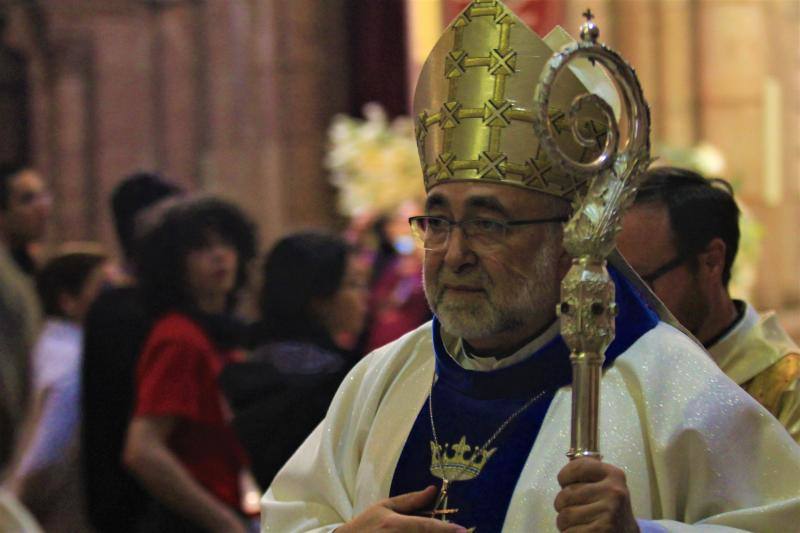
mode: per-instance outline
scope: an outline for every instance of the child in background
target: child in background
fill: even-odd
[[[247,264],[255,253],[255,230],[248,218],[233,204],[209,196],[179,201],[167,208],[145,233],[140,244],[139,277],[144,300],[154,323],[137,364],[137,404],[128,431],[122,460],[157,502],[144,518],[143,530],[171,532],[213,531],[239,533],[247,532],[248,520],[244,513],[241,481],[248,470],[248,460],[230,424],[231,415],[217,384],[217,377],[224,367],[241,356],[243,328],[233,315],[236,291],[244,285]]]

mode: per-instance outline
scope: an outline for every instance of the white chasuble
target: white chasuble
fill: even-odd
[[[605,461],[625,470],[634,513],[643,531],[715,531],[736,530],[772,532],[797,531],[800,520],[800,449],[772,416],[719,370],[713,361],[694,342],[669,325],[660,323],[636,339],[606,370],[601,383],[600,448]],[[429,323],[369,355],[355,367],[340,387],[326,417],[276,477],[262,500],[262,530],[268,532],[331,531],[390,494],[396,468],[419,414],[424,411],[435,367],[432,327]],[[556,531],[553,502],[559,490],[556,475],[565,464],[569,438],[571,392],[568,385],[557,389],[548,406],[540,429],[514,487],[501,530],[507,532]],[[431,458],[431,447],[418,450],[421,457]],[[501,434],[496,453],[502,453]]]

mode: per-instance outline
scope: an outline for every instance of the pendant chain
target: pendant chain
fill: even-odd
[[[431,383],[430,393],[428,399],[429,412],[432,432],[435,444],[440,453],[439,460],[442,478],[445,483],[458,481],[468,466],[472,465],[479,453],[474,453],[470,462],[462,464],[457,476],[449,480],[445,476],[444,451],[439,442],[434,420],[432,399],[433,389],[436,379],[435,371]],[[479,449],[480,456],[485,455],[486,451],[493,442],[512,421],[546,393],[547,388],[531,398],[523,405],[508,417]]]

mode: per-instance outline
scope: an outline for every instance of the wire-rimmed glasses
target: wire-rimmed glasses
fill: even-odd
[[[440,216],[421,215],[408,218],[413,235],[426,251],[440,251],[446,248],[451,233],[454,227],[460,227],[466,238],[475,251],[493,250],[503,243],[511,227],[551,223],[565,223],[569,218],[565,216],[539,219],[503,221],[485,218],[472,218],[456,221]]]

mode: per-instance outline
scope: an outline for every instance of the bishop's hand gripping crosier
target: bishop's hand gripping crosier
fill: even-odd
[[[614,285],[606,268],[606,259],[613,250],[624,211],[633,199],[639,177],[651,162],[649,137],[650,123],[649,110],[634,70],[615,52],[596,42],[600,31],[592,21],[591,11],[584,12],[587,22],[581,26],[581,41],[567,45],[553,56],[542,71],[534,96],[535,113],[534,130],[549,159],[564,173],[590,181],[585,196],[577,195],[572,200],[574,213],[564,229],[564,247],[572,257],[572,266],[562,282],[560,303],[557,311],[560,316],[562,336],[570,349],[573,372],[571,438],[569,457],[589,456],[600,458],[598,438],[599,398],[600,381],[605,351],[614,338],[616,309]],[[612,109],[600,96],[585,93],[576,97],[568,114],[573,136],[580,145],[594,146],[598,138],[587,137],[578,120],[582,107],[589,105],[600,109],[607,121],[603,151],[587,164],[571,158],[559,146],[549,112],[551,91],[559,74],[578,58],[590,59],[592,65],[601,64],[613,80],[620,95],[626,124],[626,142],[620,147],[620,129]]]

